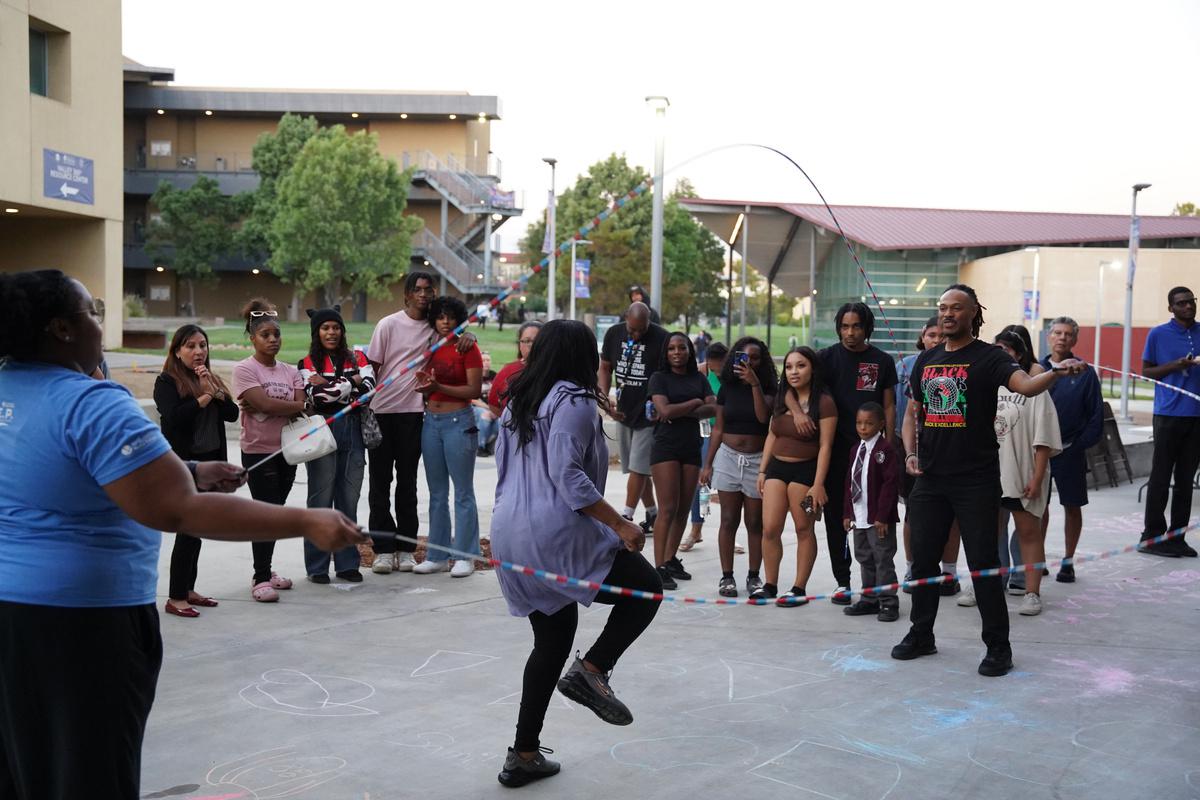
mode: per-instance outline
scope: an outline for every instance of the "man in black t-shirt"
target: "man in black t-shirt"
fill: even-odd
[[[953,522],[957,519],[969,568],[974,571],[999,567],[998,522],[1001,495],[999,449],[994,427],[998,388],[1005,387],[1029,398],[1047,390],[1063,373],[1079,374],[1086,366],[1076,359],[1065,361],[1055,369],[1030,378],[1002,349],[976,339],[983,322],[982,309],[972,288],[956,283],[939,298],[938,315],[945,338],[944,343],[920,353],[909,376],[912,400],[907,406],[903,428],[906,470],[917,479],[908,500],[914,579],[933,578],[940,574],[940,560]],[[995,678],[1013,669],[1008,614],[1001,577],[974,578],[975,595],[982,620],[982,638],[988,650],[978,669],[979,674]],[[892,649],[892,658],[908,660],[937,652],[933,632],[940,596],[936,583],[913,588],[910,632]]]
[[[864,402],[874,402],[883,407],[885,414],[885,437],[890,440],[895,430],[895,388],[898,382],[894,359],[869,342],[874,326],[874,314],[863,302],[843,304],[834,318],[841,342],[819,352],[824,381],[838,408],[838,423],[825,484],[826,493],[831,502],[843,497],[849,468],[848,455],[860,440],[855,426],[856,414]],[[826,513],[825,524],[831,566],[838,590],[831,599],[835,604],[848,605],[852,602],[849,594],[852,562],[847,544],[847,534],[839,513]]]
[[[616,379],[616,403],[608,412],[620,425],[619,447],[622,470],[628,475],[626,501],[623,515],[631,520],[640,498],[646,507],[646,519],[642,526],[649,533],[657,513],[650,476],[650,452],[653,439],[653,423],[646,416],[647,386],[650,377],[659,369],[661,353],[668,334],[663,328],[651,322],[650,309],[640,301],[630,305],[623,322],[611,327],[606,331],[602,348],[598,381],[601,392],[607,397],[614,375]]]

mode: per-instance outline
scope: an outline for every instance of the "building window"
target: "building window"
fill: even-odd
[[[46,32],[30,28],[29,33],[30,87],[31,93],[43,96],[48,96],[49,87],[48,38]]]

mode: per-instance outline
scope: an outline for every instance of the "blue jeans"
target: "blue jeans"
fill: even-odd
[[[429,526],[427,558],[434,561],[443,561],[450,557],[443,548],[451,544],[451,522],[449,508],[450,482],[454,485],[455,509],[453,549],[479,555],[479,526],[473,479],[478,443],[475,415],[469,407],[458,411],[436,413],[426,412],[421,435],[421,450],[430,497]]]
[[[698,486],[693,496],[691,511],[691,522],[694,524],[700,524],[704,521],[700,514],[700,495]],[[710,439],[709,437],[701,437],[701,464],[706,462]]]
[[[491,414],[476,406],[472,407],[474,413],[475,423],[478,428],[478,449],[485,449],[490,441],[499,435],[499,419],[495,417],[488,419],[484,419],[484,415],[492,416]]]
[[[338,446],[338,451],[306,463],[308,489],[307,508],[335,508],[353,521],[357,521],[357,509],[366,461],[365,447],[362,440],[360,420],[356,414],[350,414],[334,420],[330,427]],[[308,575],[328,574],[331,553],[320,550],[305,538],[304,543],[305,566]],[[356,545],[350,545],[332,554],[336,572],[357,570],[361,559]]]

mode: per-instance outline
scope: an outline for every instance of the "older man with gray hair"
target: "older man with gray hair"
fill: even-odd
[[[1063,444],[1063,452],[1050,460],[1052,478],[1065,518],[1065,554],[1067,558],[1074,558],[1082,527],[1082,507],[1088,503],[1086,476],[1087,466],[1086,451],[1101,440],[1103,419],[1103,402],[1100,383],[1095,371],[1088,369],[1076,375],[1063,377],[1049,389],[1057,413]],[[1067,359],[1075,358],[1072,351],[1078,340],[1079,325],[1071,317],[1061,316],[1053,319],[1047,336],[1050,352],[1041,362],[1044,369],[1051,370]],[[1075,581],[1073,562],[1062,566],[1056,577],[1056,581],[1068,583]],[[1048,505],[1042,520],[1043,537],[1048,526],[1050,513]]]

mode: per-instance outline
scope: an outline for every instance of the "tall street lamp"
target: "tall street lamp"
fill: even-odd
[[[557,246],[555,212],[555,171],[557,159],[549,157],[541,159],[551,167],[551,185],[549,197],[547,216],[547,235],[549,242],[549,262],[547,312],[547,320],[553,320],[556,316],[556,252]]]
[[[1102,318],[1103,291],[1105,268],[1119,269],[1121,262],[1115,260],[1110,262],[1101,260],[1098,267],[1098,287],[1096,313],[1095,335],[1093,365],[1097,373],[1097,378],[1101,377],[1100,369],[1101,359],[1101,342]]]
[[[1126,288],[1124,324],[1122,348],[1122,371],[1120,417],[1127,421],[1131,420],[1129,409],[1129,395],[1131,360],[1133,289],[1136,266],[1136,258],[1139,241],[1139,229],[1140,225],[1136,210],[1138,193],[1142,190],[1151,187],[1150,183],[1139,183],[1132,186],[1132,202]]]
[[[662,313],[662,270],[663,244],[664,168],[665,113],[670,104],[666,96],[649,96],[644,99],[656,111],[656,135],[654,171],[651,266],[651,303]]]
[[[592,245],[591,241],[584,239],[572,239],[571,244],[571,272],[569,308],[569,318],[574,321],[576,317],[576,286],[575,282],[576,270],[576,249],[577,245]]]

